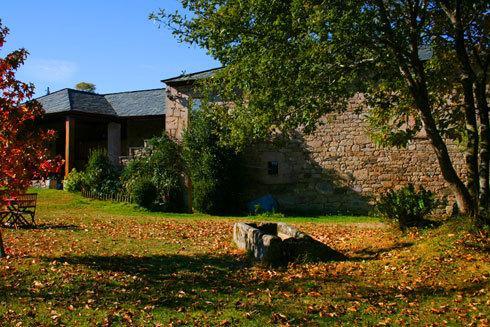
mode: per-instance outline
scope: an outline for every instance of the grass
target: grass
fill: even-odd
[[[79,326],[106,325],[240,325],[253,326],[276,325],[469,325],[488,325],[489,308],[488,284],[490,261],[487,238],[471,234],[463,221],[454,220],[436,229],[402,234],[369,217],[281,217],[275,216],[243,217],[218,217],[199,215],[152,213],[127,205],[90,200],[64,192],[42,190],[40,194],[38,212],[39,227],[35,229],[3,230],[9,257],[0,261],[0,325],[12,326],[25,325],[47,326],[56,325]],[[231,243],[232,226],[237,220],[281,220],[291,223],[348,256],[346,261],[303,264],[292,264],[286,269],[270,269],[255,265]]]

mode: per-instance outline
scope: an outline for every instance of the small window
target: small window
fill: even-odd
[[[268,164],[268,175],[278,176],[278,162],[276,161],[269,161]]]

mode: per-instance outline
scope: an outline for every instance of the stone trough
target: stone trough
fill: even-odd
[[[233,238],[238,248],[245,250],[251,254],[253,258],[265,264],[276,265],[286,264],[291,261],[319,261],[338,260],[344,258],[342,254],[336,251],[306,234],[287,224],[279,222],[280,223],[235,223],[234,227]]]

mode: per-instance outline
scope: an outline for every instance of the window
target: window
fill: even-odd
[[[276,161],[269,161],[268,164],[268,175],[277,176],[278,174],[278,162]]]

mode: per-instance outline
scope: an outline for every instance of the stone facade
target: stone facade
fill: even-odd
[[[177,140],[181,140],[182,138],[183,132],[188,125],[189,115],[188,109],[190,105],[189,103],[191,94],[192,88],[187,86],[175,87],[171,86],[167,86],[166,93],[167,93],[166,100],[165,129],[169,136]]]
[[[245,171],[247,184],[244,190],[244,200],[251,200],[267,194],[272,194],[278,202],[280,211],[286,211],[321,214],[365,214],[369,212],[375,200],[388,190],[401,187],[409,183],[423,186],[435,192],[441,197],[449,199],[445,211],[450,214],[453,203],[453,198],[441,174],[435,155],[425,135],[421,133],[406,149],[382,148],[375,145],[368,136],[367,127],[366,112],[355,106],[353,102],[345,112],[327,115],[322,118],[323,122],[312,135],[304,135],[299,133],[290,139],[268,144],[252,145],[245,153],[242,167],[236,167]],[[169,87],[171,97],[167,99],[167,114],[167,132],[178,139],[187,124],[187,119],[185,100],[190,99],[186,93],[191,89],[187,86],[181,89]],[[455,143],[448,146],[456,171],[464,178],[465,172],[463,155]]]
[[[421,135],[409,145],[407,149],[383,148],[377,146],[368,138],[367,129],[366,113],[349,108],[345,113],[327,115],[323,119],[326,124],[321,126],[311,135],[296,135],[292,140],[280,142],[276,144],[261,145],[253,147],[246,152],[246,169],[249,181],[245,198],[270,193],[277,199],[280,208],[285,211],[293,211],[330,214],[363,214],[368,213],[376,199],[382,194],[391,189],[397,189],[409,183],[423,186],[435,192],[441,197],[449,200],[444,211],[449,214],[453,204],[453,198],[447,184],[443,179],[434,152],[425,136]],[[449,144],[449,148],[455,168],[464,177],[465,172],[463,156],[456,144]],[[278,175],[270,175],[267,164],[272,161],[277,162]]]

